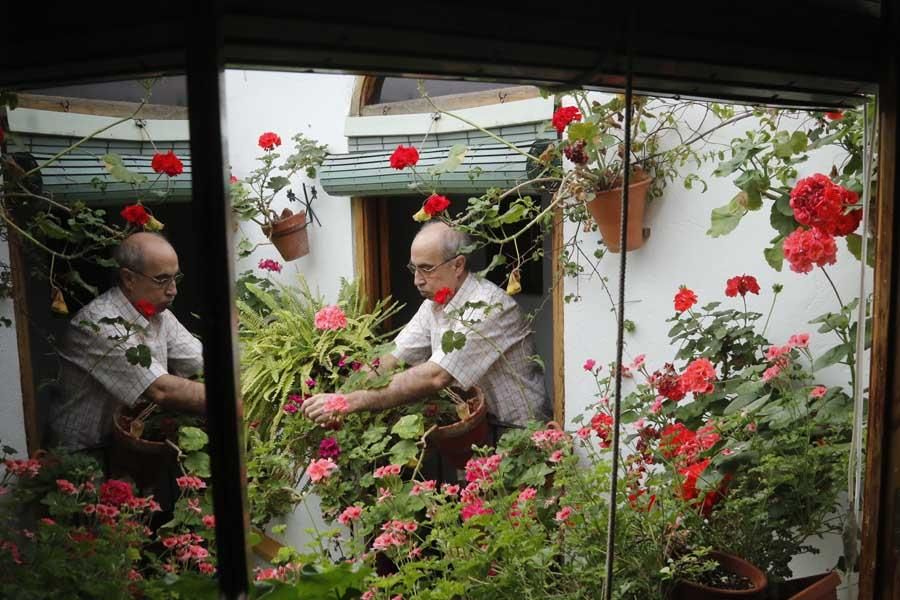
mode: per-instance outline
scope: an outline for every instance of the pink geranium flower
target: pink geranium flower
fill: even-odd
[[[325,402],[323,406],[324,410],[331,413],[345,413],[349,411],[349,405],[345,397],[341,395],[334,395]]]
[[[362,513],[362,509],[357,506],[350,506],[345,509],[338,518],[338,521],[342,524],[346,526],[352,522],[358,520]]]
[[[824,396],[827,392],[827,387],[819,385],[815,387],[811,390],[809,394],[811,398],[820,398]]]
[[[800,333],[791,335],[788,341],[788,346],[794,348],[804,348],[808,347],[810,336],[808,333]]]
[[[347,327],[347,319],[345,314],[339,306],[335,305],[330,305],[322,308],[315,314],[314,321],[315,327],[320,330],[339,330]]]
[[[330,458],[313,460],[308,467],[306,472],[312,482],[318,482],[329,477],[339,466]]]

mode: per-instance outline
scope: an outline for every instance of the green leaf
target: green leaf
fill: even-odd
[[[271,189],[276,192],[282,189],[290,184],[290,180],[286,177],[282,176],[273,176],[267,183],[266,187]]]
[[[789,210],[788,214],[784,213],[780,205],[784,197],[780,197],[772,206],[770,217],[770,225],[783,236],[787,236],[795,230],[798,225],[793,216],[792,210]],[[788,203],[788,208],[790,208]]]
[[[782,270],[784,257],[783,248],[783,237],[778,237],[771,247],[764,249],[764,256],[769,265],[774,269],[779,272]]]
[[[133,172],[126,167],[122,159],[118,154],[108,153],[101,157],[101,160],[113,179],[122,182],[136,185],[141,184],[147,181],[147,177],[145,175]]]
[[[706,234],[712,237],[719,237],[728,234],[736,228],[742,218],[747,212],[746,204],[747,202],[747,194],[741,191],[725,206],[714,209],[711,214],[711,226]]]
[[[483,270],[478,272],[477,274],[479,278],[482,278],[495,268],[504,265],[507,261],[506,256],[500,253],[498,253],[493,256],[491,261],[489,265]]]
[[[852,350],[852,346],[846,343],[842,343],[830,349],[816,359],[813,364],[813,371],[817,371],[823,368],[836,364],[846,357]]]
[[[448,354],[453,351],[461,349],[464,347],[466,340],[465,334],[451,330],[447,330],[443,335],[441,341],[443,353]]]
[[[735,184],[746,193],[746,201],[743,206],[748,210],[753,211],[758,210],[762,205],[762,193],[769,188],[769,180],[761,173],[757,171],[747,171],[735,180]]]
[[[126,358],[131,365],[139,365],[145,368],[149,368],[152,361],[150,350],[145,344],[140,344],[137,346],[128,348],[125,353]]]
[[[596,124],[591,122],[584,122],[582,123],[571,123],[568,127],[568,137],[569,141],[573,142],[582,140],[583,141],[589,142],[597,136],[599,132]]]
[[[466,145],[462,144],[457,144],[450,148],[447,158],[440,163],[432,166],[427,169],[428,173],[433,176],[438,176],[444,173],[452,172],[460,167],[464,159],[468,149]]]
[[[184,468],[190,473],[199,477],[207,478],[211,476],[210,471],[210,462],[209,455],[205,452],[192,452],[187,455],[183,462]]]
[[[862,261],[862,237],[858,234],[848,234],[846,237],[846,245],[851,254],[858,260]],[[874,241],[870,238],[868,244],[869,246],[867,254],[867,265],[872,268],[874,268],[874,252],[871,251]]]
[[[179,429],[179,446],[183,451],[188,452],[200,450],[206,446],[208,442],[208,436],[202,429],[190,426],[184,426]]]
[[[759,407],[766,403],[770,397],[770,393],[760,397],[755,394],[743,394],[736,397],[724,410],[724,415],[731,415],[751,405],[752,405],[754,409]]]
[[[399,441],[390,448],[389,453],[389,459],[392,464],[398,464],[403,465],[416,458],[418,454],[418,448],[413,440],[404,439]]]
[[[405,440],[421,438],[424,432],[424,422],[421,415],[405,415],[391,428],[391,433]]]

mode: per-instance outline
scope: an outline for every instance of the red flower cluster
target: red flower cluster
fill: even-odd
[[[733,277],[727,280],[725,292],[726,296],[733,297],[739,294],[744,297],[747,293],[759,295],[760,289],[759,285],[754,276],[744,275]]]
[[[695,394],[703,394],[712,392],[714,387],[713,383],[716,379],[716,373],[713,364],[706,358],[700,358],[690,362],[682,374],[680,380],[681,387],[686,392],[692,392]]]
[[[159,173],[163,173],[170,177],[183,173],[183,162],[170,150],[165,154],[156,152],[152,160],[151,165],[154,172]]]
[[[281,272],[282,266],[278,261],[271,259],[261,259],[258,264],[258,268],[262,270],[266,270],[272,272]]]
[[[129,502],[133,497],[133,493],[131,485],[124,481],[111,479],[101,484],[99,491],[100,502],[107,504],[112,505],[117,507]]]
[[[832,121],[842,120],[844,117],[843,111],[831,111],[824,114],[826,118]]]
[[[415,166],[419,159],[419,154],[416,148],[412,146],[407,146],[399,145],[392,154],[389,159],[390,165],[393,169],[400,170],[410,166]]]
[[[454,292],[448,287],[443,287],[436,291],[433,298],[434,302],[441,305],[445,305],[451,298]]]
[[[334,437],[325,437],[320,443],[318,453],[318,458],[327,458],[336,459],[340,457],[341,453],[341,449],[337,441]]]
[[[815,174],[798,181],[790,195],[790,205],[798,222],[809,227],[820,229],[828,234],[842,236],[853,232],[858,226],[861,219],[861,209],[844,212],[850,207],[858,203],[858,195],[854,192],[834,183],[824,174]]]
[[[683,312],[691,308],[698,300],[697,295],[690,289],[684,286],[680,286],[679,290],[674,297],[674,305],[676,312]]]
[[[150,220],[151,216],[141,204],[135,204],[124,207],[120,213],[120,214],[125,221],[134,225],[142,227]]]
[[[798,273],[807,273],[811,271],[814,264],[821,267],[830,264],[836,264],[837,247],[834,238],[829,234],[817,228],[811,229],[798,228],[784,240],[783,245],[784,256],[790,264],[791,270]]]
[[[656,389],[658,394],[670,400],[676,402],[684,398],[686,394],[685,390],[682,386],[680,377],[676,372],[672,363],[666,363],[663,368],[654,372],[650,378],[650,382]]]
[[[267,151],[273,150],[276,146],[280,146],[282,142],[280,136],[279,136],[273,132],[266,132],[261,134],[258,140],[258,145],[263,149]]]
[[[612,443],[612,428],[614,421],[612,416],[602,412],[594,415],[591,420],[591,427],[600,439],[600,446],[603,448],[609,448]]]
[[[139,313],[148,319],[157,314],[157,309],[155,305],[151,302],[147,300],[143,299],[138,299],[134,304],[134,306]]]
[[[571,106],[566,107],[559,107],[554,113],[552,119],[552,125],[560,135],[572,121],[581,121],[582,115],[577,107]]]
[[[433,194],[427,198],[423,206],[423,211],[432,217],[437,214],[447,209],[451,203],[449,199],[441,195]]]

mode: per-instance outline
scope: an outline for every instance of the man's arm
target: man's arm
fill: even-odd
[[[204,384],[168,374],[164,374],[157,378],[144,392],[144,396],[161,407],[180,412],[188,412],[198,414],[204,414],[206,409],[205,392]]]
[[[435,363],[429,361],[396,374],[385,388],[352,392],[345,396],[348,403],[350,412],[384,410],[424,398],[450,385],[454,378],[445,370]],[[324,410],[324,405],[334,395],[330,394],[321,394],[310,397],[303,405],[302,410],[306,416],[320,424],[328,423],[332,419],[332,415]]]

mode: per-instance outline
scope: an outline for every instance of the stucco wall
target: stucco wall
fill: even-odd
[[[0,316],[11,319],[14,323],[9,327],[0,326],[0,380],[3,384],[0,388],[0,442],[16,449],[20,456],[25,456],[27,452],[19,368],[19,360],[12,300],[0,300]],[[0,263],[9,263],[8,243],[4,240],[0,240]]]

